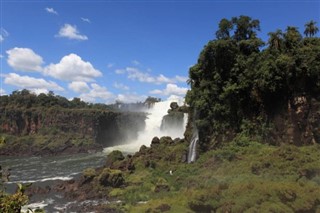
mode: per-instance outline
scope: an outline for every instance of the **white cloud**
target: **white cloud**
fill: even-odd
[[[188,89],[183,87],[179,87],[175,84],[167,84],[165,89],[163,90],[153,90],[148,93],[152,94],[163,95],[167,96],[172,95],[184,96],[186,93]]]
[[[113,86],[118,89],[127,90],[129,90],[129,87],[121,83],[119,83],[115,82]]]
[[[31,89],[29,90],[38,95],[42,93],[47,94],[49,93],[49,90],[45,88],[38,88],[40,89],[36,88],[35,89]]]
[[[12,49],[11,49],[5,52],[9,55],[7,61],[8,63],[13,69],[21,71],[42,71],[42,69],[41,65],[43,64],[43,60],[41,56],[37,55],[32,49],[26,48],[20,48],[16,47]]]
[[[119,74],[123,74],[127,71],[124,69],[118,69],[114,71],[116,72],[114,73]]]
[[[0,96],[5,95],[6,95],[6,91],[5,90],[1,88],[0,91]]]
[[[65,24],[60,30],[57,36],[58,37],[64,37],[69,39],[82,40],[88,40],[88,37],[84,35],[81,35],[79,31],[78,31],[76,26],[73,26],[69,24]]]
[[[127,75],[128,73],[128,78],[132,80],[137,80],[141,82],[153,83],[155,82],[155,78],[151,76],[147,73],[144,73],[139,70],[136,68],[131,67],[127,67],[126,69]]]
[[[92,23],[91,22],[88,18],[85,18],[81,17],[81,20],[88,23]]]
[[[101,86],[95,83],[93,83],[89,86],[91,86],[91,90],[87,93],[84,93],[80,95],[80,98],[85,101],[88,102],[95,102],[97,98],[98,99],[101,99],[105,101],[107,101],[114,97],[114,95],[110,92],[108,91],[106,87]]]
[[[82,81],[74,81],[68,85],[69,88],[75,92],[82,93],[88,92],[90,89],[87,83]]]
[[[118,94],[116,100],[121,102],[124,103],[129,103],[144,102],[142,101],[146,100],[147,96],[145,95],[140,95],[129,93],[131,94]]]
[[[6,75],[4,81],[6,84],[15,86],[19,88],[21,88],[33,90],[42,90],[40,89],[59,91],[63,91],[64,89],[56,83],[52,81],[47,81],[44,79],[40,78],[36,78],[28,76],[21,76],[15,73],[10,73]]]
[[[188,77],[176,75],[175,78],[178,82],[186,82],[188,79]]]
[[[171,83],[182,82],[186,82],[187,78],[187,77],[180,76],[176,75],[175,77],[171,78],[167,77],[162,74],[161,74],[157,76],[153,76],[147,72],[144,72],[134,67],[127,67],[124,69],[119,69],[115,70],[115,73],[118,74],[122,74],[126,73],[128,78],[134,81],[137,80],[137,81],[147,83],[162,84],[167,83],[165,84]]]
[[[6,39],[4,38],[9,36],[9,34],[5,29],[1,27],[0,30],[0,43],[1,43]]]
[[[57,11],[56,11],[52,8],[47,8],[49,7],[45,8],[45,10],[49,13],[53,14],[58,15]]]
[[[83,81],[87,82],[89,81],[93,81],[94,78],[102,76],[102,73],[98,70],[94,68],[90,62],[83,61],[78,55],[72,53],[62,58],[59,63],[55,64],[51,64],[44,69],[44,73],[57,79],[69,81]]]

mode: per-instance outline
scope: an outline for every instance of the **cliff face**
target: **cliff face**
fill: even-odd
[[[292,144],[297,145],[308,145],[313,144],[320,143],[320,102],[315,99],[309,99],[305,96],[297,96],[288,102],[288,107],[286,112],[275,115],[272,120],[273,120],[274,127],[270,138],[271,142],[275,143],[279,142]]]
[[[2,137],[2,144],[0,147],[0,154],[6,154],[4,150],[10,150],[14,147],[18,147],[22,151],[36,148],[37,151],[46,150],[51,147],[51,152],[55,152],[52,147],[56,148],[60,147],[68,146],[81,148],[86,147],[106,147],[121,143],[125,143],[127,139],[136,137],[138,132],[144,128],[146,116],[142,113],[123,113],[104,110],[88,109],[38,108],[0,108],[0,134]]]

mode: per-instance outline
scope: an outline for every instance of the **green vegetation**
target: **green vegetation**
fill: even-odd
[[[273,146],[252,141],[245,137],[236,139],[216,150],[212,150],[202,154],[195,163],[187,164],[183,161],[188,145],[182,141],[169,144],[164,142],[141,150],[132,157],[135,167],[134,171],[122,171],[125,184],[121,187],[112,188],[110,183],[105,186],[109,189],[106,196],[124,201],[120,204],[112,204],[114,208],[126,212],[161,212],[165,210],[172,212],[305,212],[320,212],[320,146],[316,145],[299,147],[291,145]],[[113,163],[120,165],[129,159],[126,158]],[[150,162],[155,163],[150,166]]]
[[[92,109],[107,110],[111,108],[106,105],[102,104],[93,104],[87,103],[83,101],[79,98],[73,98],[70,102],[67,98],[54,94],[51,90],[48,94],[42,93],[38,95],[35,94],[26,89],[19,91],[15,91],[10,95],[4,95],[0,97],[1,108],[7,107],[14,108],[35,108],[39,107],[44,108],[60,108],[77,109],[81,108],[82,109],[87,108]]]
[[[282,122],[286,124],[288,129],[296,124],[290,118],[290,109],[298,111],[297,102],[303,100],[309,111],[312,100],[319,101],[320,87],[320,39],[315,36],[318,31],[315,21],[311,21],[306,24],[305,35],[304,39],[297,28],[289,26],[285,31],[270,32],[267,44],[257,37],[257,33],[260,29],[259,21],[246,16],[241,16],[230,19],[222,19],[219,24],[219,29],[216,33],[217,39],[208,42],[199,56],[198,63],[191,67],[189,73],[189,83],[192,89],[187,93],[186,101],[196,113],[196,124],[199,129],[199,135],[203,152],[210,147],[216,147],[227,138],[232,138],[244,129],[241,128],[248,123],[256,132],[250,132],[250,137],[257,136],[270,143],[280,143],[278,139],[270,140],[270,135],[276,135],[283,134],[273,132],[276,121],[275,117],[279,115],[283,116]],[[294,139],[295,143],[306,144],[311,143]]]

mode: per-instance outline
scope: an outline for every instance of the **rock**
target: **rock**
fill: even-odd
[[[144,145],[142,145],[139,150],[140,153],[143,154],[145,153],[148,148]]]
[[[151,146],[155,145],[160,144],[160,139],[158,137],[154,137],[151,142]]]
[[[177,102],[171,102],[170,107],[172,110],[175,110],[179,108],[179,104],[178,106]]]
[[[165,137],[161,137],[160,140],[160,144],[173,144],[173,142],[172,138],[168,136],[163,136]]]
[[[117,188],[123,185],[125,181],[123,177],[123,175],[121,171],[119,170],[114,170],[107,168],[101,172],[101,173],[98,179],[100,184],[105,187],[113,187]]]
[[[125,158],[122,153],[121,151],[115,150],[116,151],[112,151],[107,157],[106,163],[106,167],[112,167],[113,164],[118,161],[124,160]]]

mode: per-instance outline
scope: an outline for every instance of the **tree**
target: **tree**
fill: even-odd
[[[272,32],[268,33],[269,37],[269,38],[268,42],[269,46],[270,49],[281,50],[283,45],[283,35],[282,31],[278,29],[276,32]]]
[[[297,27],[288,26],[284,35],[284,42],[287,50],[289,51],[294,49],[298,47],[302,39],[302,37]]]
[[[219,24],[219,29],[216,33],[217,40],[218,39],[225,39],[230,38],[230,32],[233,28],[233,23],[225,18],[221,20]]]
[[[318,23],[312,20],[308,22],[305,25],[305,29],[304,33],[306,37],[313,37],[319,30],[317,26],[315,25]]]
[[[260,31],[260,21],[255,19],[253,21],[251,17],[245,16],[241,16],[239,17],[233,17],[232,20],[233,25],[237,26],[236,27],[234,34],[233,38],[237,41],[251,39],[256,37],[256,31]]]

